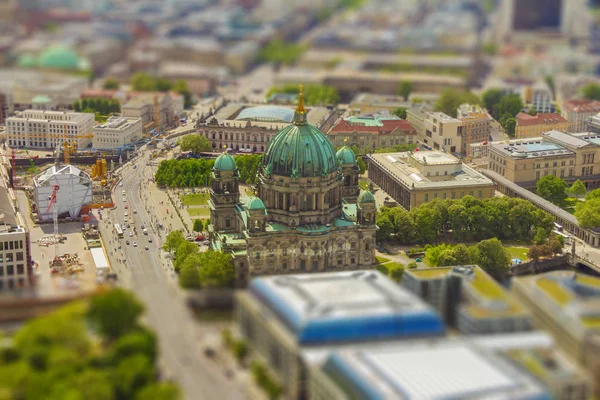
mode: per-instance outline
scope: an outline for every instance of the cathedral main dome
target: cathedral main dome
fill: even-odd
[[[328,139],[319,129],[307,123],[306,118],[306,111],[304,107],[302,89],[300,89],[298,105],[291,125],[287,126],[278,132],[269,143],[264,155],[263,166],[266,173],[277,175],[295,177],[310,177],[323,176],[337,171],[339,166],[335,151]]]

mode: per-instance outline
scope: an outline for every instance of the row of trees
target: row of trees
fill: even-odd
[[[435,111],[439,111],[444,113],[453,117],[457,117],[457,110],[460,105],[465,103],[474,104],[480,104],[480,99],[474,94],[468,91],[459,90],[457,89],[447,88],[442,91],[439,98],[434,106]]]
[[[81,112],[98,113],[105,116],[114,113],[120,113],[121,109],[120,103],[117,99],[95,98],[85,98],[75,101],[73,104],[73,110],[76,112]]]
[[[191,134],[183,137],[183,138],[180,142],[180,147],[182,151],[190,151],[194,154],[197,155],[203,152],[209,152],[213,151],[212,145],[208,139],[205,136],[197,134]]]
[[[305,85],[303,89],[305,104],[309,106],[334,104],[338,104],[340,101],[340,96],[338,90],[332,86],[313,84]],[[267,98],[274,94],[280,93],[293,94],[298,94],[298,86],[294,84],[289,84],[281,87],[272,87],[267,94]]]
[[[179,281],[181,286],[185,288],[228,287],[233,285],[235,274],[231,255],[225,253],[210,250],[200,253],[198,247],[195,243],[186,241],[183,235],[180,231],[172,231],[167,236],[162,248],[166,251],[174,253],[174,268],[179,274]]]
[[[188,108],[193,105],[192,94],[188,87],[187,83],[184,79],[179,79],[174,82],[166,78],[156,77],[144,72],[138,72],[132,77],[131,82],[132,89],[138,91],[154,91],[165,92],[172,91],[181,94],[184,98],[184,107]]]
[[[430,265],[437,267],[447,266],[476,264],[489,273],[495,275],[496,272],[504,270],[510,266],[511,260],[510,255],[499,239],[495,238],[485,240],[481,241],[475,245],[469,246],[462,244],[453,245],[447,244],[442,244],[435,246],[429,245],[425,247],[427,260]]]
[[[516,127],[516,121],[515,117],[524,107],[523,103],[519,95],[511,93],[509,95],[500,89],[490,89],[483,93],[482,98],[483,104],[493,117],[498,120],[498,121],[509,135],[514,136]],[[538,114],[532,112],[532,116]]]
[[[176,160],[178,159],[162,160],[155,175],[155,181],[157,185],[171,187],[197,187],[210,185],[212,181],[210,174],[214,165],[214,160],[201,158],[196,158]],[[250,155],[238,155],[234,157],[235,159],[241,181],[250,184],[256,183],[258,172],[261,162],[262,156],[258,154],[252,154]]]
[[[564,238],[561,236],[552,236],[552,238],[544,243],[542,243],[531,246],[528,252],[528,257],[532,260],[536,261],[544,257],[551,257],[558,254],[562,253],[564,246]]]
[[[266,46],[262,48],[259,54],[259,60],[265,62],[270,62],[287,65],[291,65],[295,63],[299,57],[303,54],[306,49],[303,45],[287,43],[278,39],[272,39]]]
[[[171,383],[156,382],[157,372],[156,360],[158,351],[155,334],[138,324],[144,308],[132,294],[120,289],[114,289],[93,298],[88,302],[74,302],[49,315],[30,320],[12,336],[12,340],[5,341],[0,352],[0,384],[2,397],[27,400],[50,399],[83,399],[110,400],[114,399],[149,400],[161,399],[174,400],[181,398],[178,387]]]
[[[514,240],[530,240],[535,233],[547,238],[552,229],[554,218],[528,201],[516,198],[498,197],[482,200],[478,200],[471,196],[466,196],[459,200],[443,200],[437,199],[407,211],[399,207],[389,208],[383,207],[378,211],[376,222],[379,228],[377,234],[379,241],[394,237],[402,244],[425,243],[436,243],[442,235],[451,234],[456,241],[478,241],[491,238]]]

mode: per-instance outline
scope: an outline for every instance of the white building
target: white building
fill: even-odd
[[[92,147],[95,149],[111,149],[118,148],[131,143],[134,143],[142,139],[142,123],[140,118],[129,118],[112,116],[103,124],[97,124],[92,130],[93,136],[93,143]]]
[[[82,206],[92,202],[92,180],[88,174],[71,165],[54,165],[34,178],[35,197],[39,218],[43,221],[51,220],[53,217],[53,209],[48,210],[49,203],[55,185],[59,186],[56,202],[58,216],[68,216],[75,219],[79,216]]]
[[[84,135],[90,135],[95,122],[95,116],[91,113],[80,113],[60,111],[26,110],[27,111],[18,112],[16,116],[7,118],[6,123],[6,133],[9,146],[13,147],[42,148],[49,148],[54,149],[58,143],[62,144],[66,140],[77,144],[77,148],[84,148],[90,145],[92,141],[90,137],[86,138],[79,138],[70,140],[64,137],[66,136],[70,137]]]
[[[432,112],[427,114],[423,124],[424,128],[422,142],[433,149],[439,150],[443,150],[449,153],[458,153],[462,152],[462,126],[463,122],[459,119],[453,118],[442,112]]]
[[[15,212],[10,200],[8,192],[4,187],[0,187],[0,213],[2,216],[0,219],[0,291],[28,287],[31,283],[31,266],[29,250],[29,234],[26,230],[21,219]]]

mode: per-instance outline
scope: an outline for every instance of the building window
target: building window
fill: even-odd
[[[24,265],[22,264],[18,264],[17,267],[17,274],[18,274],[22,275],[24,272]]]
[[[451,195],[451,199],[455,199],[456,196],[454,191],[453,193],[452,191]]]
[[[539,180],[540,178],[540,171],[536,171],[536,180]]]
[[[446,199],[446,195],[447,196],[445,192],[442,194],[442,199]]]
[[[9,276],[14,275],[14,266],[12,265],[8,265],[7,268],[7,275]]]
[[[428,194],[424,194],[424,201],[428,201]]]
[[[17,252],[16,255],[16,261],[23,261],[24,257],[23,252]]]

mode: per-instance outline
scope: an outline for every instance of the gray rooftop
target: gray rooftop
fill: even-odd
[[[589,145],[589,142],[578,137],[570,134],[555,130],[553,130],[542,134],[542,138],[547,138],[551,140],[556,143],[557,142],[567,147],[578,148],[584,147]]]
[[[574,156],[575,153],[562,145],[545,141],[544,138],[528,138],[530,139],[517,140],[513,140],[508,143],[504,142],[494,142],[490,144],[493,149],[507,156],[515,158],[529,159],[534,158],[552,156]]]

